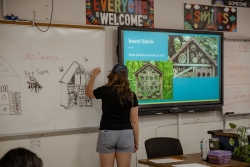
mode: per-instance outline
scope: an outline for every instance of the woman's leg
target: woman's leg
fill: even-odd
[[[126,153],[120,152],[116,152],[115,156],[116,158],[117,163],[117,167],[130,167],[131,161],[132,153]]]
[[[114,167],[115,155],[115,153],[112,153],[108,154],[99,154],[100,160],[100,166],[103,167]]]

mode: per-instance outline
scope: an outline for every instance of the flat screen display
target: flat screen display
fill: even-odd
[[[129,71],[128,76],[130,87],[136,94],[139,101],[139,115],[145,115],[184,112],[211,111],[218,110],[222,110],[223,102],[223,70],[222,66],[223,50],[223,32],[197,31],[181,30],[159,29],[151,29],[132,27],[118,27],[118,50],[119,62],[127,66]]]

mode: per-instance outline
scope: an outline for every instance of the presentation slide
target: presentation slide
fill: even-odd
[[[220,82],[219,78],[220,72],[218,67],[220,59],[220,35],[196,34],[191,34],[164,32],[136,31],[127,30],[123,32],[123,54],[124,64],[129,68],[129,78],[131,89],[137,94],[140,105],[147,104],[185,103],[211,103],[218,102],[220,97]]]

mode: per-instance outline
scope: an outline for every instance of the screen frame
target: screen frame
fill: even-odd
[[[145,115],[168,114],[173,113],[184,113],[193,112],[214,111],[222,111],[222,108],[224,104],[224,95],[223,77],[224,79],[223,72],[223,64],[224,42],[224,33],[222,32],[217,31],[187,30],[174,29],[152,28],[132,27],[122,26],[118,26],[118,42],[117,49],[118,59],[118,63],[124,64],[124,50],[123,46],[124,44],[122,40],[123,40],[123,31],[132,31],[153,32],[167,32],[172,33],[193,34],[198,34],[219,35],[220,37],[220,59],[218,67],[220,71],[219,80],[220,83],[219,88],[219,94],[220,102],[215,104],[191,104],[193,103],[182,104],[174,103],[178,105],[173,105],[173,103],[163,104],[155,104],[139,105],[139,114],[140,116]]]

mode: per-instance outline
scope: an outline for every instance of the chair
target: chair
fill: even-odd
[[[168,156],[179,155],[183,155],[183,151],[182,146],[179,140],[180,139],[165,137],[157,137],[155,138],[151,138],[145,141],[145,145],[147,156],[148,158],[152,158]]]

